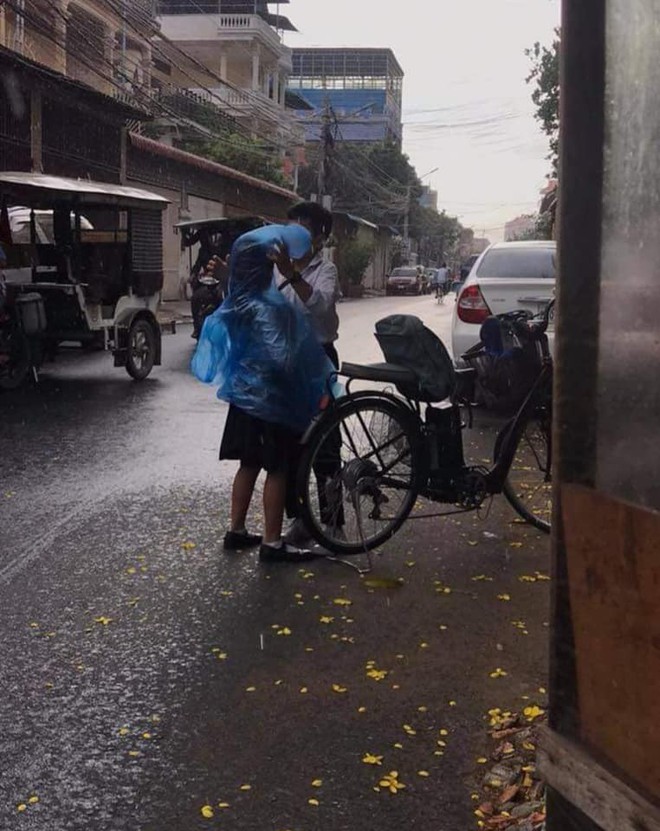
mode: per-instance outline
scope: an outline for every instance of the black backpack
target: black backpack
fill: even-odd
[[[418,378],[418,383],[413,389],[409,384],[396,384],[399,391],[408,398],[430,403],[445,400],[451,396],[455,387],[455,372],[451,358],[440,338],[424,325],[417,316],[397,314],[382,319],[376,323],[376,337],[388,363],[397,364],[415,372]]]

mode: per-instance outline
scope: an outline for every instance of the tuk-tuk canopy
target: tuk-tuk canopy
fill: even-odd
[[[118,208],[163,209],[169,204],[168,200],[158,194],[136,188],[112,184],[32,173],[18,172],[0,172],[0,196],[11,198],[20,204],[35,208],[49,208],[56,202],[67,202],[78,205],[110,205]]]
[[[222,235],[232,241],[237,237],[249,231],[272,223],[262,217],[256,216],[206,218],[207,219],[183,221],[175,224],[174,228],[182,234],[182,249],[189,247],[204,239],[210,238],[215,235]]]

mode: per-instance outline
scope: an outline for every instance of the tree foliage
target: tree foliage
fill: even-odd
[[[561,30],[556,28],[554,41],[550,47],[543,46],[537,41],[531,49],[526,50],[525,54],[530,58],[532,66],[530,73],[527,78],[527,83],[534,85],[531,98],[536,108],[536,118],[540,122],[543,132],[548,136],[550,148],[549,160],[552,166],[552,175],[557,176],[559,151],[559,127],[560,119],[559,110],[560,88],[559,61],[561,42]]]
[[[177,146],[187,151],[253,176],[280,186],[289,188],[290,184],[283,172],[280,158],[263,141],[232,133],[222,138],[211,139],[201,138],[190,138],[180,141]]]
[[[375,144],[364,146],[339,142],[327,150],[330,155],[327,167],[326,192],[332,196],[334,209],[356,214],[372,222],[393,227],[403,235],[406,211],[408,208],[409,234],[412,239],[417,240],[421,258],[425,262],[438,262],[450,258],[460,236],[461,226],[457,219],[431,209],[420,206],[418,201],[423,192],[422,185],[408,157],[393,143]],[[317,148],[309,156],[309,166],[300,175],[300,191],[304,198],[317,191],[317,173],[321,149]]]

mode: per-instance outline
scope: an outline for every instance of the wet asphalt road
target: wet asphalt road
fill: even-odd
[[[5,831],[193,831],[204,828],[237,831],[464,831],[476,827],[471,797],[482,768],[475,762],[485,748],[487,709],[515,709],[544,699],[548,582],[519,580],[548,570],[548,539],[519,522],[500,499],[487,516],[411,521],[382,551],[374,576],[405,578],[401,588],[371,587],[352,570],[326,561],[305,568],[259,565],[255,554],[227,555],[220,550],[233,468],[215,461],[226,407],[186,372],[193,345],[186,325],[164,340],[164,363],[144,384],[135,384],[103,354],[65,356],[44,370],[39,387],[0,396],[0,644],[0,830]],[[418,314],[446,338],[451,310],[427,298],[359,300],[341,305],[343,358],[361,361],[380,359],[371,324],[394,307]],[[482,424],[468,439],[472,459],[489,457],[493,428]],[[373,788],[391,770],[406,787],[395,794]],[[367,752],[383,759],[380,766],[362,762]],[[500,666],[508,675],[493,679],[489,674]],[[202,806],[212,806],[213,817],[202,817]]]

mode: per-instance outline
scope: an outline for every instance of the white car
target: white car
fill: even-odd
[[[496,243],[488,247],[475,262],[467,278],[458,291],[452,322],[452,347],[454,359],[458,361],[467,350],[478,343],[481,325],[488,316],[523,309],[538,313],[542,312],[554,296],[556,269],[556,241],[523,241]]]

